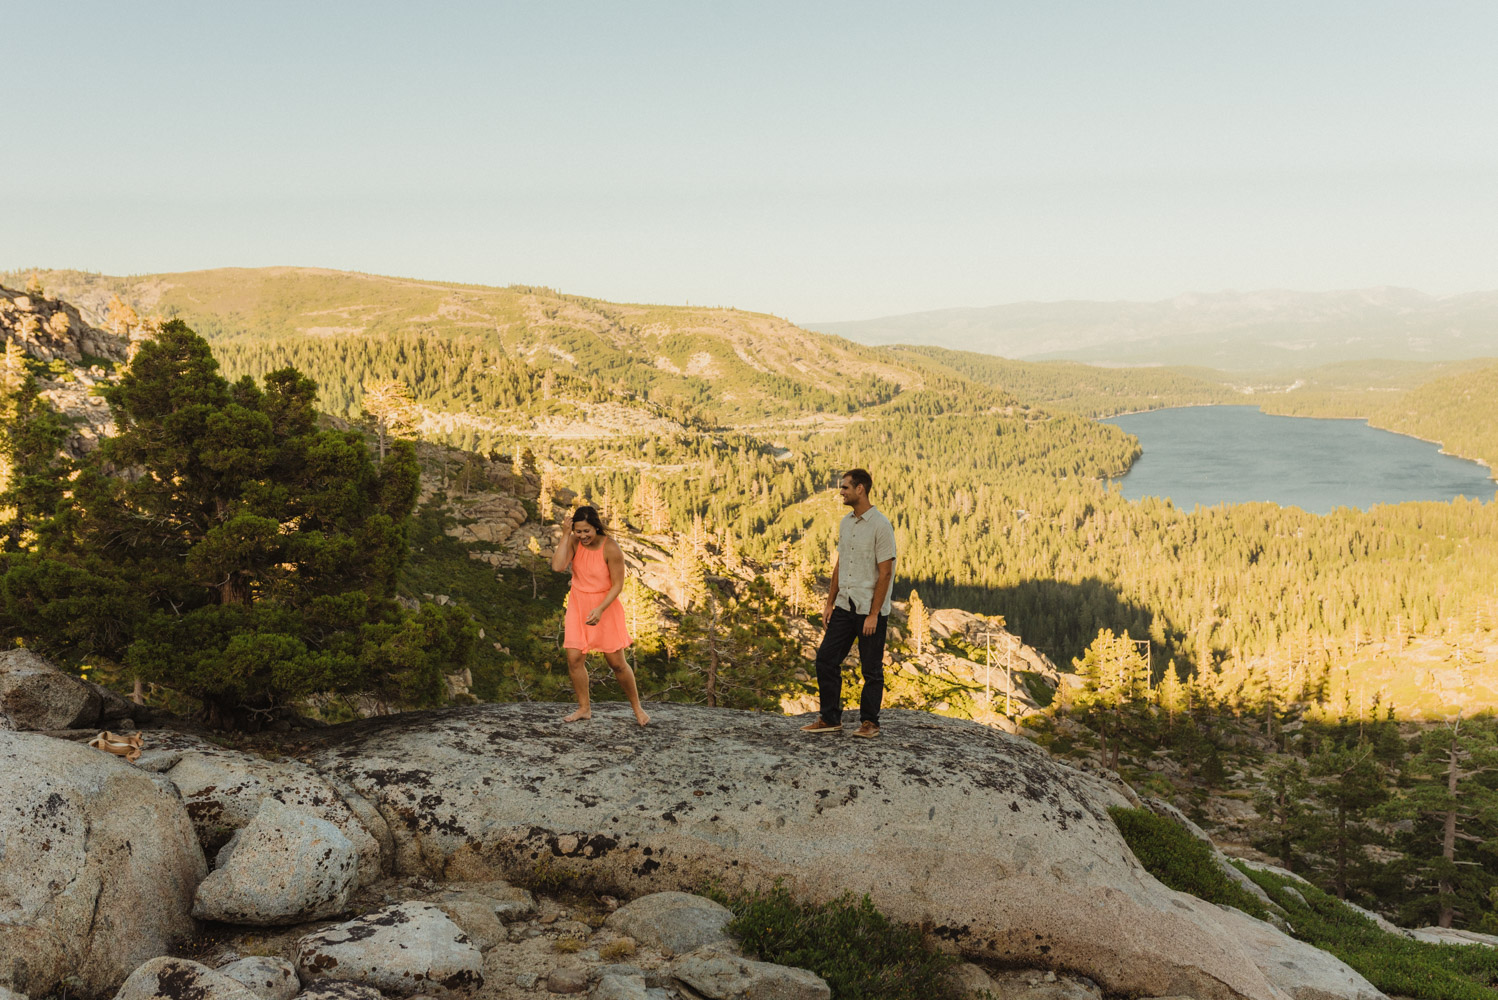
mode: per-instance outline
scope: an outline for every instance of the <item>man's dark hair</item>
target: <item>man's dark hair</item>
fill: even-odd
[[[606,532],[596,508],[589,506],[581,506],[574,513],[571,520],[573,524],[583,521],[587,522],[594,528],[598,535],[603,536]]]
[[[866,494],[870,492],[872,488],[872,479],[869,472],[861,468],[855,468],[845,472],[844,477],[851,479],[854,486],[862,486]]]

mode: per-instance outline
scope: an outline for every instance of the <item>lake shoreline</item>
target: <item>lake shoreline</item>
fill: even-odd
[[[1449,453],[1442,443],[1378,426],[1363,417],[1304,417],[1265,412],[1262,405],[1246,403],[1163,407],[1100,419],[1138,439],[1142,453],[1125,469],[1103,479],[1110,487],[1116,483],[1125,499],[1168,498],[1178,509],[1261,502],[1299,508],[1320,516],[1344,507],[1366,510],[1378,505],[1411,502],[1450,503],[1460,496],[1483,504],[1494,501],[1498,484],[1488,463]]]
[[[1168,410],[1197,409],[1253,408],[1266,417],[1282,417],[1294,419],[1349,421],[1361,421],[1371,428],[1420,442],[1437,446],[1441,455],[1475,463],[1490,472],[1488,477],[1498,488],[1498,469],[1482,458],[1446,450],[1444,442],[1407,433],[1373,423],[1372,418],[1357,416],[1310,416],[1266,412],[1260,404],[1250,403],[1193,403],[1158,407],[1142,410],[1130,410],[1104,417],[1092,418],[1095,422],[1106,423],[1116,418],[1156,413]],[[1105,481],[1121,478],[1129,473],[1126,469],[1122,474],[1106,477]]]

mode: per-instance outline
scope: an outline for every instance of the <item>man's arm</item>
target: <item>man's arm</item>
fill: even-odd
[[[873,635],[876,631],[881,610],[892,581],[894,558],[877,563],[877,577],[870,606],[870,611],[866,617],[862,631],[864,635]]]

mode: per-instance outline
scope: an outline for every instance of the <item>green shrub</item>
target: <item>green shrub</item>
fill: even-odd
[[[1211,902],[1230,905],[1261,919],[1267,918],[1267,912],[1260,900],[1234,881],[1217,863],[1210,846],[1197,838],[1177,823],[1148,810],[1113,807],[1109,811],[1128,845],[1145,869],[1167,886]]]
[[[1390,934],[1331,895],[1292,878],[1248,869],[1240,869],[1286,911],[1296,937],[1337,956],[1385,993],[1427,1000],[1491,1000],[1498,985],[1498,951],[1480,946],[1436,945]],[[1298,896],[1284,891],[1291,887]]]
[[[759,960],[811,970],[828,982],[834,1000],[957,1000],[946,974],[961,959],[929,950],[918,927],[893,922],[877,910],[867,896],[856,900],[851,894],[827,904],[798,902],[779,884],[769,892],[730,897],[718,891],[711,894],[736,914],[727,929],[740,940],[746,952]]]

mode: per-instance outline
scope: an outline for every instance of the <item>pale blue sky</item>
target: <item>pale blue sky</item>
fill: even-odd
[[[1498,2],[1453,2],[735,3],[82,3],[10,4],[0,45],[0,268],[37,265],[132,273],[237,265],[302,264],[491,284],[536,283],[615,300],[734,305],[812,322],[1024,300],[1162,298],[1188,291],[1405,285],[1440,294],[1498,287]]]

